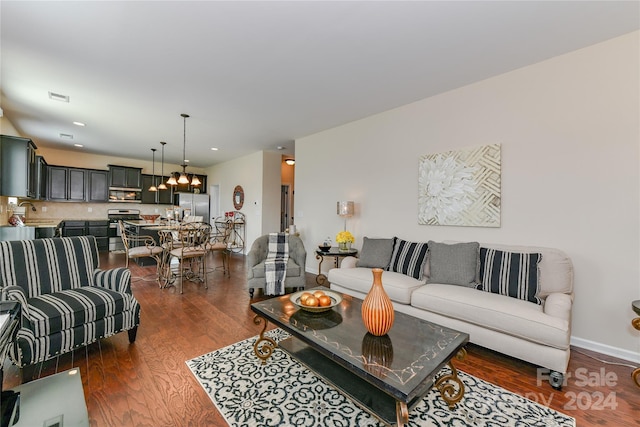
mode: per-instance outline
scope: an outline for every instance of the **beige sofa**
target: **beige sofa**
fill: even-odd
[[[488,248],[514,254],[540,254],[537,270],[537,294],[540,304],[517,298],[477,289],[475,283],[464,286],[450,284],[434,283],[430,276],[434,257],[430,249],[423,270],[423,277],[418,279],[395,271],[385,271],[382,277],[383,285],[396,310],[445,326],[468,333],[472,343],[521,359],[551,370],[549,380],[553,387],[559,389],[566,373],[570,354],[571,318],[573,298],[573,269],[571,260],[560,250],[548,248],[491,244],[478,244],[477,274],[474,282],[482,282],[482,253],[487,254]],[[342,260],[341,267],[329,271],[328,278],[332,289],[364,299],[370,288],[372,281],[371,267],[358,267],[356,258],[348,257]],[[454,262],[449,266],[452,256],[445,253],[449,258],[444,268],[458,269]]]

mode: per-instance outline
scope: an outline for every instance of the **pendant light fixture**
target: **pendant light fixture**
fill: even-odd
[[[178,184],[189,184],[188,178],[186,174],[186,167],[187,165],[185,160],[186,158],[186,118],[191,117],[187,114],[183,113],[182,112],[181,117],[183,117],[183,164],[181,165],[183,169],[182,172],[177,180]]]
[[[157,188],[159,190],[166,190],[167,188],[163,180],[164,178],[164,147],[167,143],[163,141],[159,143],[162,145],[162,153],[161,158],[162,156],[161,176],[160,183]]]
[[[157,149],[153,148],[151,150],[153,154],[151,155],[153,156],[152,165],[153,170],[152,175],[152,181],[151,185],[148,190],[150,192],[154,192],[158,191],[157,187],[154,185],[156,184],[155,177],[155,154],[156,150]]]

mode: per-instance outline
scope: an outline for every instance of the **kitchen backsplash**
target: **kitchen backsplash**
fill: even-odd
[[[107,219],[109,209],[136,209],[140,210],[141,214],[159,214],[164,216],[166,208],[171,205],[142,204],[126,203],[81,203],[63,202],[33,201],[36,211],[34,212],[28,204],[26,207],[26,220],[55,219],[59,220],[66,219]],[[0,203],[2,206],[2,216],[0,219],[4,225],[8,222],[8,217],[7,208],[8,202],[6,197],[0,197]]]

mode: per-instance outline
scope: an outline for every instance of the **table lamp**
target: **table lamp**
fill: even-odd
[[[337,201],[337,213],[339,216],[344,218],[344,231],[346,231],[346,222],[347,218],[354,215],[354,201]]]

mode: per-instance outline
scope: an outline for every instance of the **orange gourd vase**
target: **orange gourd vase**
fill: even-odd
[[[394,309],[390,299],[383,288],[382,279],[383,270],[379,268],[372,269],[373,277],[373,283],[370,291],[363,301],[361,310],[363,322],[366,328],[372,335],[379,336],[385,335],[392,327],[394,320]]]

